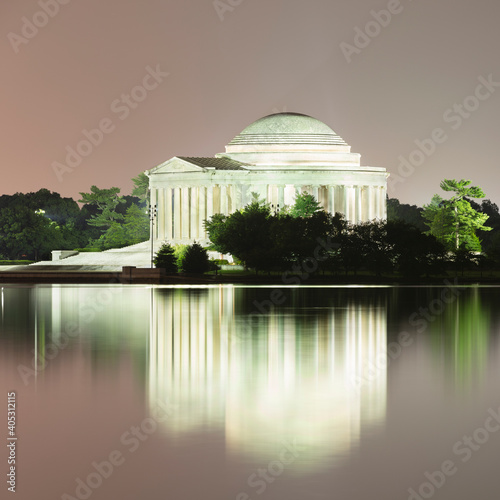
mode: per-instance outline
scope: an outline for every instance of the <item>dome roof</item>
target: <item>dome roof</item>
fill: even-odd
[[[279,113],[266,116],[256,121],[247,127],[228,144],[232,146],[279,144],[347,146],[347,143],[328,126],[322,122],[312,117],[297,113]]]

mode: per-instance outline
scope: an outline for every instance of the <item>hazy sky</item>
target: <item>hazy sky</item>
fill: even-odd
[[[386,167],[394,180],[389,193],[407,203],[428,203],[443,178],[467,178],[483,188],[487,197],[500,204],[499,160],[500,146],[500,29],[500,2],[496,0],[371,0],[176,0],[3,0],[0,5],[0,19],[2,72],[0,154],[3,175],[0,193],[35,191],[43,187],[75,198],[93,184],[103,187],[119,186],[128,195],[132,177],[174,156],[213,156],[246,126],[262,116],[284,110],[309,114],[327,123],[362,156],[362,164]],[[87,155],[73,160],[75,166],[68,165],[68,147]],[[100,127],[105,131],[91,133],[95,145],[85,142],[85,132]],[[427,151],[422,154],[415,141],[431,138],[420,146]],[[404,157],[414,164],[401,167]]]

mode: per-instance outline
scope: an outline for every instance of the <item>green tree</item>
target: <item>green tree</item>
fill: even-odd
[[[137,205],[133,204],[128,207],[124,217],[124,224],[127,241],[126,245],[131,245],[148,240],[150,236],[150,221],[145,209]]]
[[[164,243],[160,248],[154,257],[153,261],[156,268],[162,268],[166,269],[167,274],[173,274],[178,272],[177,263],[177,258],[175,254],[174,248],[168,243]]]
[[[108,229],[96,240],[91,243],[94,246],[103,250],[114,248],[119,248],[130,245],[133,245],[149,239],[149,218],[144,209],[132,203],[127,209],[125,214],[123,223],[112,221]]]
[[[124,216],[116,211],[117,207],[120,203],[124,203],[123,197],[119,196],[120,188],[114,187],[107,189],[100,189],[93,185],[89,193],[80,192],[81,198],[78,202],[96,206],[98,210],[97,214],[91,216],[88,222],[89,225],[101,228],[104,231],[111,227],[113,223],[123,221]]]
[[[149,177],[142,171],[140,174],[132,179],[134,186],[132,193],[133,196],[137,196],[143,202],[149,202]]]
[[[27,258],[33,260],[37,260],[50,257],[50,251],[62,247],[63,243],[59,226],[54,222],[44,216],[43,211],[34,211],[26,207],[19,207],[15,208],[0,209],[0,253],[11,259]]]
[[[258,201],[254,201],[242,209],[227,216],[220,214],[216,214],[206,221],[205,226],[212,244],[212,249],[225,254],[230,254],[243,262],[245,266],[259,270],[267,269],[272,259],[274,245],[270,235],[271,217],[269,205],[260,205]]]
[[[225,223],[229,217],[223,214],[222,214],[215,214],[207,220],[204,221],[204,226],[209,236],[211,243],[211,249],[224,254],[229,252],[228,248],[231,246],[228,240]]]
[[[202,274],[210,270],[210,264],[208,254],[206,250],[200,245],[196,242],[188,247],[184,255],[181,268],[182,272],[189,273]]]
[[[406,276],[418,277],[424,275],[442,274],[445,270],[445,247],[434,236],[422,233],[418,228],[411,224],[397,220],[395,221],[388,221],[386,225],[387,233],[387,241],[390,257],[397,271]]]
[[[478,230],[488,231],[492,228],[483,225],[488,220],[488,215],[473,209],[470,203],[466,198],[483,198],[485,193],[478,187],[470,186],[471,180],[450,180],[446,179],[439,184],[442,190],[455,193],[450,199],[446,200],[437,195],[433,197],[431,204],[424,206],[423,216],[429,228],[428,234],[432,234],[446,245],[448,249],[456,251],[460,248],[472,251],[481,251],[481,244],[476,234]]]
[[[207,221],[205,225],[211,241],[213,249],[224,254],[230,254],[244,263],[246,267],[253,268],[257,271],[283,270],[293,268],[307,258],[314,258],[315,251],[318,246],[318,239],[326,239],[336,231],[337,226],[342,226],[344,222],[342,217],[334,216],[322,210],[314,212],[306,217],[295,217],[285,212],[271,214],[269,205],[261,205],[258,201],[254,201],[242,209],[228,216],[217,214]]]
[[[292,217],[309,217],[322,209],[321,205],[320,205],[313,195],[312,195],[305,192],[297,195],[295,201],[294,205],[291,207],[289,212]]]
[[[47,189],[43,188],[36,192],[25,193],[16,193],[13,195],[4,195],[0,196],[0,208],[8,208],[25,207],[34,211],[43,209],[45,217],[55,222],[61,226],[72,220],[76,220],[80,213],[80,209],[77,203],[71,198],[62,198],[59,193],[52,192]]]
[[[492,202],[488,199],[482,200],[481,206],[473,200],[469,200],[473,208],[478,211],[489,216],[488,222],[488,226],[492,227],[492,230],[483,234],[481,244],[484,252],[488,254],[492,252],[494,249],[497,236],[500,232],[500,215],[498,205]]]
[[[177,261],[176,260],[178,269],[182,269],[183,261],[186,253],[190,245],[186,244],[178,244],[174,246],[174,250]]]
[[[428,229],[426,224],[422,217],[422,208],[415,205],[403,204],[396,198],[389,198],[387,201],[387,222],[396,221],[402,221],[413,225],[423,232]]]
[[[113,248],[119,248],[123,247],[127,245],[127,237],[125,227],[121,224],[117,222],[113,221],[108,228],[105,233],[101,235],[98,239],[94,240],[89,243],[89,246],[103,250],[107,250]]]

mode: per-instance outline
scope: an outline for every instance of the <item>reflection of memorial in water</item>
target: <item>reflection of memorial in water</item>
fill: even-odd
[[[225,431],[227,448],[242,452],[274,450],[285,440],[297,442],[321,454],[341,455],[356,445],[365,427],[384,422],[386,407],[386,368],[379,369],[375,375],[367,376],[367,368],[376,366],[381,353],[386,353],[387,331],[385,294],[376,290],[363,296],[363,300],[345,289],[321,289],[313,300],[303,298],[313,294],[312,289],[288,289],[284,292],[292,298],[285,303],[293,306],[294,298],[301,297],[300,304],[293,307],[278,307],[254,320],[254,328],[242,335],[241,330],[248,317],[246,310],[257,290],[222,286],[217,288],[197,289],[163,289],[152,292],[149,374],[149,399],[152,407],[160,400],[179,406],[167,423],[169,429],[177,433],[192,431],[202,427]],[[268,296],[272,289],[262,289],[258,292]],[[356,387],[355,380],[363,380],[360,389]]]

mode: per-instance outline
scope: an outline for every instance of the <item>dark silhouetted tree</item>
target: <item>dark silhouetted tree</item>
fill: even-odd
[[[202,274],[210,270],[210,264],[208,254],[206,250],[202,246],[196,242],[189,246],[184,254],[182,261],[181,268],[182,272],[187,273]]]
[[[164,268],[168,274],[173,274],[178,272],[177,263],[177,258],[175,255],[174,249],[169,243],[164,243],[160,248],[154,257],[153,261],[156,268]]]

